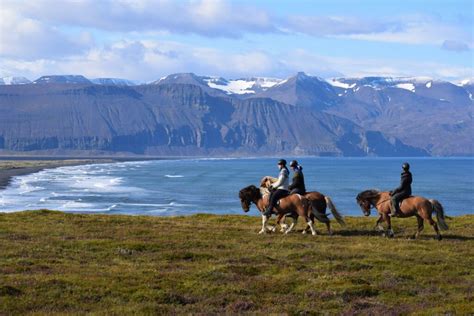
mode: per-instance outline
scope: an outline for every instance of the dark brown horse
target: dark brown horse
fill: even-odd
[[[313,192],[308,192],[303,196],[310,201],[312,211],[310,217],[313,223],[315,218],[322,223],[326,225],[329,234],[332,234],[331,226],[330,225],[330,221],[326,213],[326,209],[329,208],[337,222],[341,225],[345,225],[344,219],[335,206],[330,197],[316,191],[311,191]],[[265,188],[268,189],[272,183],[278,179],[268,176],[263,177],[260,184],[261,188]],[[277,223],[284,227],[287,225],[282,223],[283,215],[277,218]]]
[[[448,229],[445,219],[444,209],[438,201],[433,199],[429,200],[423,197],[417,196],[410,196],[402,201],[400,206],[401,214],[398,216],[403,218],[407,217],[416,216],[418,224],[418,229],[413,237],[417,239],[424,227],[424,221],[426,221],[432,226],[436,233],[436,237],[439,241],[442,238],[438,228],[438,226],[444,230]],[[381,192],[377,190],[367,190],[358,194],[356,198],[357,202],[366,216],[369,216],[372,207],[376,209],[381,216],[377,222],[378,225],[383,219],[387,224],[387,232],[389,237],[395,236],[391,227],[390,206],[391,202],[389,192]],[[437,217],[438,224],[431,217],[433,212],[435,212]]]
[[[303,217],[310,229],[312,234],[316,235],[310,216],[311,213],[310,204],[308,200],[300,195],[290,195],[279,200],[279,205],[275,209],[278,215],[284,216],[286,214],[290,214],[294,213],[299,216]],[[268,216],[263,215],[269,202],[268,195],[264,197],[260,189],[253,185],[250,185],[239,191],[239,196],[242,208],[246,212],[248,212],[252,203],[256,205],[257,209],[262,213],[262,228],[259,233],[260,234],[264,233],[268,230],[275,231],[274,227],[269,229],[267,226]],[[288,229],[285,230],[285,234],[289,233],[293,228],[296,223],[295,219]]]

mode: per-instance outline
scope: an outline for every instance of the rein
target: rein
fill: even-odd
[[[390,200],[390,198],[384,200],[383,201],[378,203],[373,206],[376,208],[377,208],[377,206],[385,202]]]

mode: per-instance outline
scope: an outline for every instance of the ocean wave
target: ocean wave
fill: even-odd
[[[171,175],[167,174],[166,176],[165,174],[165,177],[170,178],[182,178],[185,176],[181,175]]]

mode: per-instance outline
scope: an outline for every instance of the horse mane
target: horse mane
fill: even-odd
[[[380,191],[376,189],[369,189],[371,190],[366,190],[362,192],[360,192],[357,196],[357,200],[368,200],[372,199],[376,197],[380,194]]]
[[[273,183],[277,181],[277,178],[275,178],[270,176],[266,176],[262,178],[260,182],[260,187],[267,188]]]
[[[255,198],[261,198],[261,194],[259,189],[254,185],[250,185],[244,188],[239,191],[239,198],[242,199],[248,199],[252,200]]]

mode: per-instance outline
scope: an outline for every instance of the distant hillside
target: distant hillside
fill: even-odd
[[[82,76],[44,76],[29,84],[0,85],[0,153],[63,154],[86,155],[109,154],[186,155],[276,155],[284,153],[294,155],[369,156],[474,155],[472,135],[472,94],[469,84],[459,86],[446,82],[415,79],[370,78],[326,80],[301,73],[287,79],[252,78],[231,80],[201,76],[189,73],[171,75],[149,84],[135,86],[130,80],[106,78],[90,80]]]

